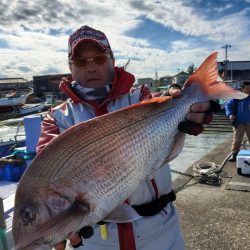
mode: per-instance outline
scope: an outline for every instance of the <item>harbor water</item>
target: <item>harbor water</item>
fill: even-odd
[[[16,139],[23,139],[25,138],[24,133],[24,127],[22,121],[17,120],[13,120],[13,121],[7,123],[1,122],[0,123],[0,142],[5,142],[10,140],[14,140],[17,135],[18,138]]]

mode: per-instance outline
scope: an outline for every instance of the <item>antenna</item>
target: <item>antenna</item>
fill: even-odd
[[[158,84],[158,74],[156,62],[156,58],[154,58],[155,64],[155,86],[159,85]]]
[[[130,59],[128,59],[128,60],[124,66],[124,69],[125,71],[130,62]]]

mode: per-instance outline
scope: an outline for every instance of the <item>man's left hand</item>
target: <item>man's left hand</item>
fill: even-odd
[[[190,108],[190,112],[186,115],[186,121],[180,123],[178,127],[180,131],[192,135],[197,135],[203,132],[204,128],[201,124],[207,124],[211,122],[213,118],[212,112],[216,112],[220,110],[220,105],[214,101],[208,101],[210,102],[197,103],[193,104]],[[182,91],[179,87],[175,86],[174,86],[169,89],[169,95],[173,97],[173,98],[177,98],[181,96],[182,95]]]

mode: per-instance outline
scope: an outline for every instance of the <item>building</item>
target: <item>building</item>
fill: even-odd
[[[160,82],[160,86],[166,86],[171,85],[173,80],[173,76],[165,75],[167,76],[160,77],[159,80]]]
[[[160,80],[160,86],[159,88],[163,90],[166,89],[168,89],[169,86],[173,84],[179,84],[180,86],[184,86],[183,85],[188,78],[189,76],[189,74],[183,71],[181,71],[181,72],[173,76],[169,76],[169,75],[161,77]]]
[[[173,84],[180,84],[178,85],[183,86],[186,80],[188,79],[189,75],[189,74],[183,71],[181,71],[181,72],[173,76],[172,83]]]
[[[64,96],[62,92],[60,92],[59,87],[59,85],[63,77],[67,77],[71,75],[69,74],[58,74],[54,75],[49,75],[37,76],[33,76],[33,82],[34,94],[38,97],[39,97],[45,98],[47,94],[49,96],[51,97],[52,95],[54,99],[64,99]]]
[[[29,88],[27,87],[33,87],[31,86],[30,86],[30,82],[23,78],[0,78],[0,91],[3,92],[8,92],[12,90],[25,90]]]
[[[155,91],[156,91],[156,87],[157,88],[155,80],[154,80],[151,78],[139,78],[138,80],[138,84],[136,85],[141,85],[143,84],[149,88],[150,90]]]
[[[218,71],[220,75],[225,81],[236,81],[240,82],[244,80],[249,80],[250,78],[250,61],[227,61],[227,73],[225,74],[225,66],[225,62],[218,62]],[[226,74],[226,80],[225,77],[225,76]]]

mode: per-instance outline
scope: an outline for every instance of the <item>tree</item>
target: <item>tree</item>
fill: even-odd
[[[197,68],[195,67],[193,63],[188,67],[187,72],[190,76],[191,75],[194,73]]]

